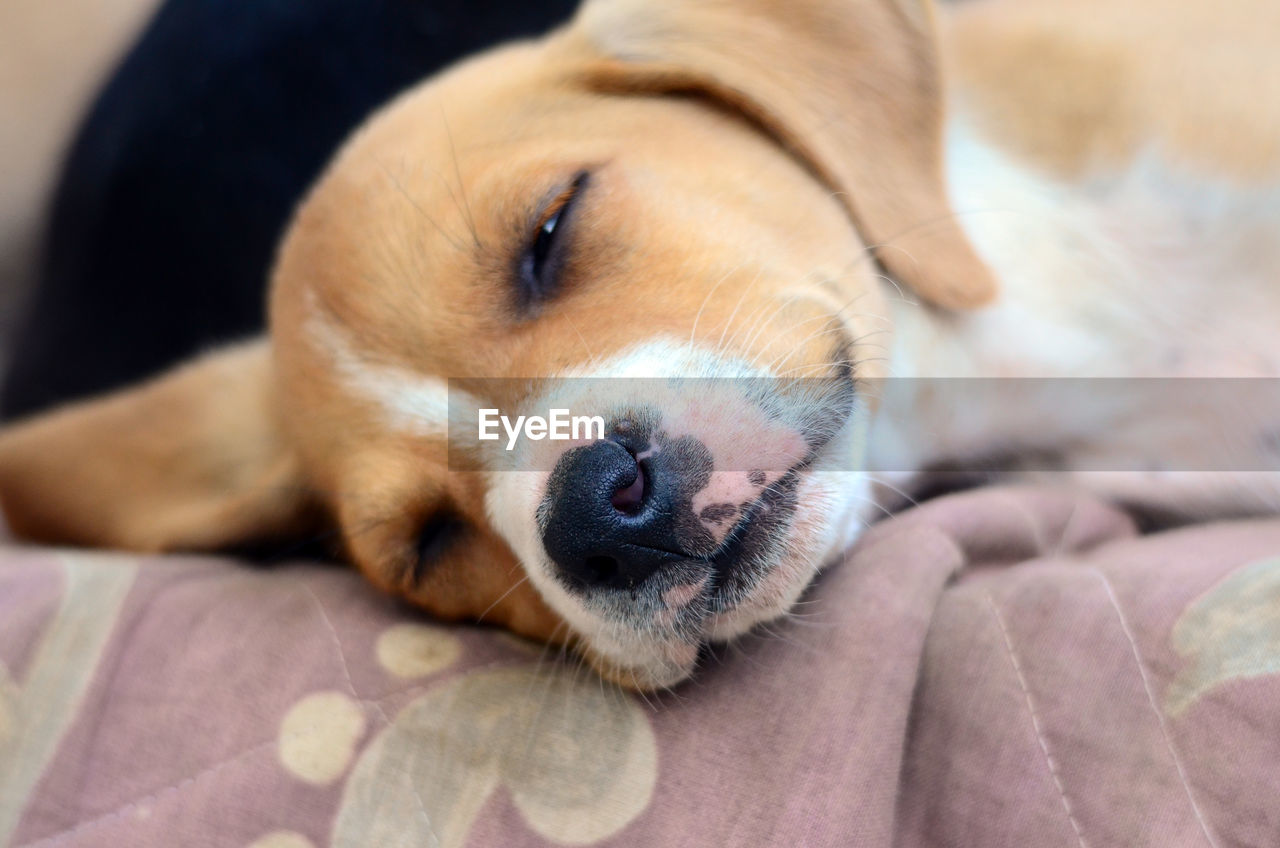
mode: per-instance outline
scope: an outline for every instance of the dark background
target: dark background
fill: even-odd
[[[31,289],[10,342],[8,373],[0,393],[0,414],[8,419],[138,380],[213,345],[253,334],[263,327],[265,283],[274,248],[293,207],[342,139],[378,104],[449,63],[493,44],[550,29],[570,16],[577,0],[166,0],[106,83],[76,132],[54,193]]]

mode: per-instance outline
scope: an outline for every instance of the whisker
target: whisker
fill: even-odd
[[[385,164],[380,162],[379,166],[398,192],[417,212],[427,222],[456,250],[460,252],[464,252],[464,246],[455,240],[426,210],[405,188],[399,178],[395,176]]]
[[[750,291],[759,281],[763,273],[763,265],[753,278],[751,283],[744,287],[742,292],[732,312],[728,318],[723,328],[715,349],[720,354],[726,350],[725,341],[725,337],[729,329],[732,325],[747,295]]]
[[[890,483],[872,472],[864,472],[867,478],[876,484],[884,487],[904,498],[911,506],[919,506],[920,502],[906,491],[899,487]],[[886,515],[891,515],[891,511],[885,510]],[[874,499],[867,499],[863,499],[874,503]]]
[[[441,118],[447,134],[455,176],[462,199],[461,206],[465,214],[473,240],[474,246],[478,249],[482,249],[481,243],[466,193],[465,184],[462,178],[453,134],[442,103],[437,103]],[[459,205],[458,201],[453,192],[446,182],[446,186],[455,205]]]
[[[693,347],[697,329],[700,319],[710,300],[721,285],[746,264],[747,260],[745,259],[724,274],[708,292],[704,298],[695,316],[691,329],[689,339],[689,348]]]
[[[486,615],[496,607],[499,603],[505,599],[530,579],[530,575],[526,574],[525,576],[514,584],[504,592],[481,613],[475,619],[475,623],[481,623]]]
[[[596,366],[601,360],[591,349],[585,338],[574,322],[566,316],[566,319],[577,336],[588,354],[590,367]]]

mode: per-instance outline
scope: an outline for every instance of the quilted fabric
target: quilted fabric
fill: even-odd
[[[441,626],[378,595],[347,570],[303,563],[259,571],[218,558],[160,558],[11,547],[0,553],[0,844],[30,848],[86,846],[539,846],[574,845],[1159,846],[1280,846],[1280,521],[1225,524],[1139,537],[1127,517],[1096,501],[1052,491],[995,489],[942,499],[872,527],[852,554],[820,579],[792,619],[710,655],[696,679],[668,694],[643,698],[608,687],[569,659],[491,629]]]

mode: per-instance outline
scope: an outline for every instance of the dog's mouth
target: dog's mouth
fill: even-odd
[[[532,468],[540,462],[550,470],[535,488],[536,565],[529,566],[539,588],[571,626],[582,650],[608,677],[647,689],[687,678],[703,644],[735,638],[759,623],[784,615],[817,570],[827,544],[826,507],[800,495],[814,491],[810,472],[827,470],[850,428],[856,397],[851,370],[835,368],[824,378],[789,380],[752,376],[721,379],[672,379],[557,387],[556,403],[600,413],[604,425],[598,439],[521,458]],[[616,402],[609,392],[627,392]]]
[[[786,563],[802,470],[796,469],[783,475],[742,510],[740,518],[716,550],[706,557],[686,559],[679,567],[637,590],[618,590],[597,613],[602,620],[614,623],[581,645],[584,654],[602,675],[625,686],[644,690],[666,688],[692,675],[704,648],[710,643],[734,636],[761,620],[784,614],[789,605],[778,598],[774,581],[790,583],[799,579]]]
[[[794,494],[801,470],[797,468],[789,471],[776,481],[766,486],[758,498],[748,505],[718,550],[705,560],[711,567],[708,612],[719,614],[732,610],[767,571],[777,556],[776,548],[786,532],[796,505]]]

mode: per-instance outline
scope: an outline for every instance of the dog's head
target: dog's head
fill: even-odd
[[[302,205],[280,251],[271,296],[271,338],[207,356],[149,385],[24,423],[0,438],[0,495],[13,528],[35,538],[158,549],[211,548],[336,525],[347,554],[373,582],[443,616],[501,622],[521,633],[575,644],[605,675],[638,688],[669,685],[690,673],[700,645],[785,613],[823,561],[847,543],[860,493],[858,422],[871,410],[858,381],[877,375],[886,347],[881,269],[938,308],[968,308],[991,297],[993,284],[948,212],[941,173],[941,106],[928,9],[915,0],[682,0],[595,0],[562,32],[480,56],[402,95],[355,134]],[[478,440],[478,411],[492,408],[512,418],[564,409],[595,420],[596,431],[563,441],[517,437],[513,450]]]

